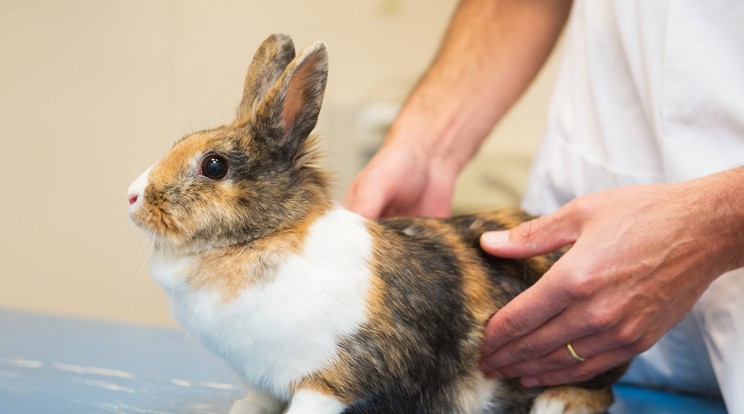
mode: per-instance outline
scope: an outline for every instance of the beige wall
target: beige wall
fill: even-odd
[[[146,273],[148,244],[128,221],[125,192],[130,182],[183,134],[230,120],[241,93],[243,74],[257,45],[271,32],[285,32],[293,36],[299,47],[319,38],[327,42],[331,58],[329,84],[319,130],[327,142],[330,159],[345,184],[358,166],[349,161],[355,144],[345,134],[343,118],[387,88],[401,96],[432,57],[455,0],[200,1],[102,0],[5,0],[0,3],[0,138],[2,145],[0,223],[0,307],[5,307],[156,324],[172,324],[164,297]],[[526,160],[540,131],[550,75],[507,120],[498,134],[520,137],[489,145],[486,154],[514,153]]]

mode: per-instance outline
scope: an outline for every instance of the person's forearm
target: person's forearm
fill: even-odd
[[[702,224],[713,229],[719,241],[717,249],[721,254],[717,260],[722,272],[744,267],[744,190],[744,167],[738,167],[688,182],[688,191],[699,195],[698,205],[703,209],[700,214],[700,220],[704,220]]]
[[[458,172],[473,155],[487,134],[532,81],[552,49],[567,18],[571,4],[571,0],[463,0],[456,10],[437,56],[408,99],[388,135],[386,144],[416,145],[422,147],[429,155]]]

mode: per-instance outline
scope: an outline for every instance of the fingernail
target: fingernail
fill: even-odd
[[[523,387],[528,388],[532,388],[540,386],[540,382],[534,377],[522,377],[520,381]]]
[[[482,236],[482,240],[483,244],[490,246],[497,246],[503,244],[507,242],[509,238],[509,233],[508,229],[503,231],[497,231],[485,232]]]

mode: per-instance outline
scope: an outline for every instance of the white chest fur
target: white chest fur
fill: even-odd
[[[185,286],[183,274],[189,263],[189,258],[154,254],[151,269],[154,277],[170,295],[175,315],[186,330],[214,352],[222,357],[244,376],[249,383],[283,398],[289,398],[291,384],[299,379],[326,366],[336,354],[338,338],[355,332],[367,318],[366,299],[370,283],[371,238],[362,218],[352,213],[338,209],[325,214],[312,225],[300,254],[288,254],[275,276],[266,282],[251,286],[239,294],[237,298],[226,303],[221,295],[207,289],[192,291]]]

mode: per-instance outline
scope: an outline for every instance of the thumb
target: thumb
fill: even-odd
[[[385,207],[386,201],[383,191],[372,191],[362,187],[365,185],[357,182],[349,189],[343,201],[344,206],[348,209],[367,218],[373,219],[381,216]]]
[[[481,235],[480,242],[481,246],[487,253],[497,256],[511,258],[525,258],[548,253],[556,250],[568,244],[575,242],[579,234],[579,224],[566,214],[562,208],[555,212],[520,224],[508,230],[486,232]]]

